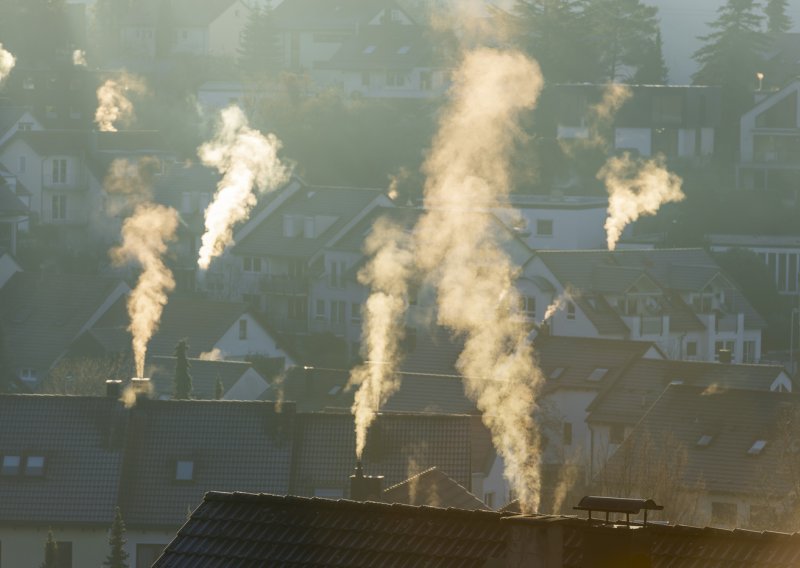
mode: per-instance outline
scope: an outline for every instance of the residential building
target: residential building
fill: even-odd
[[[122,280],[85,275],[19,271],[14,273],[0,290],[0,321],[4,327],[11,368],[16,376],[31,385],[37,384],[68,351],[73,342],[93,327],[130,289]]]
[[[191,398],[195,400],[208,400],[217,399],[217,389],[219,388],[222,400],[259,400],[271,385],[267,378],[258,371],[251,362],[187,358],[192,383]],[[155,398],[168,399],[173,397],[176,357],[150,356],[145,367],[145,375],[150,378]],[[284,359],[273,360],[272,371],[274,375],[284,369]]]
[[[39,122],[27,107],[15,106],[0,106],[0,147],[12,136],[18,131],[39,131],[44,129],[43,125]]]
[[[13,256],[7,249],[0,248],[0,288],[1,290],[14,274],[22,271],[22,269]]]
[[[6,250],[13,255],[17,254],[18,233],[21,227],[26,227],[29,219],[29,209],[4,178],[0,176],[0,250]]]
[[[780,294],[793,296],[800,295],[800,235],[751,235],[713,234],[707,236],[710,250],[714,252],[723,252],[735,249],[745,249],[753,252],[764,262],[773,278],[777,290]]]
[[[524,297],[531,298],[537,309],[536,321],[541,321],[547,306],[558,308],[548,321],[547,329],[550,334],[580,337],[596,337],[653,341],[671,359],[714,361],[721,350],[731,351],[733,362],[759,362],[761,355],[761,334],[765,322],[734,283],[726,276],[708,253],[700,249],[660,249],[655,250],[585,251],[540,251],[524,268],[518,284]]]
[[[800,81],[796,80],[777,91],[770,93],[757,93],[756,105],[741,116],[740,131],[740,154],[737,169],[737,186],[741,189],[774,191],[789,199],[797,200],[797,189],[800,183],[800,167],[797,163],[800,159],[800,114],[798,110],[798,91],[800,91]]]

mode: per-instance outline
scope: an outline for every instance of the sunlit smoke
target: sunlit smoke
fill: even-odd
[[[106,195],[105,208],[108,215],[115,216],[127,210],[132,210],[136,205],[148,201],[152,198],[152,187],[154,176],[160,167],[157,159],[153,157],[142,157],[135,163],[123,158],[113,160],[103,182],[103,188]]]
[[[565,501],[570,491],[575,485],[578,478],[579,470],[577,457],[569,460],[561,468],[559,479],[554,490],[552,514],[560,514]]]
[[[479,48],[467,54],[454,76],[452,99],[441,120],[431,153],[424,166],[427,177],[425,192],[426,213],[416,227],[418,263],[438,292],[438,322],[465,336],[465,345],[456,365],[464,377],[466,393],[475,401],[492,436],[494,444],[506,465],[505,473],[519,498],[523,512],[536,511],[541,489],[539,437],[533,418],[541,375],[537,367],[524,323],[513,314],[521,299],[513,282],[518,272],[501,248],[488,216],[465,212],[465,205],[482,211],[504,203],[509,191],[509,158],[514,142],[521,136],[517,123],[520,112],[533,107],[543,84],[538,65],[520,54]]]
[[[154,392],[154,388],[151,381],[147,379],[133,379],[123,390],[120,398],[126,408],[131,408],[135,406],[139,398],[140,397],[151,398]]]
[[[542,321],[542,323],[546,322],[559,311],[564,309],[569,301],[573,301],[574,293],[570,288],[567,288],[552,301],[550,305],[546,309]]]
[[[591,114],[596,122],[606,122],[613,119],[617,112],[622,106],[632,95],[632,91],[628,86],[615,83],[611,83],[606,86],[603,96],[600,102],[590,107]]]
[[[609,196],[608,215],[605,225],[608,249],[614,251],[625,227],[643,215],[654,215],[664,203],[682,201],[685,197],[681,189],[683,179],[667,170],[662,157],[644,161],[632,158],[627,153],[620,157],[611,157],[597,174],[598,179],[604,180]]]
[[[0,83],[9,75],[11,71],[14,67],[16,63],[16,59],[10,52],[3,48],[3,44],[0,42]]]
[[[566,155],[577,159],[581,159],[576,153],[582,150],[597,150],[605,152],[611,151],[615,142],[613,138],[613,121],[618,111],[632,97],[632,91],[628,86],[610,82],[604,89],[602,98],[598,103],[589,106],[586,118],[587,127],[584,135],[576,138],[558,140],[562,150]]]
[[[198,359],[206,361],[220,361],[224,360],[224,354],[219,348],[215,347],[213,349],[207,352],[203,352],[199,354]]]
[[[158,327],[164,306],[167,302],[168,293],[174,289],[175,283],[172,273],[162,260],[167,248],[167,242],[174,239],[178,223],[178,215],[174,209],[152,203],[142,203],[137,206],[132,216],[126,219],[122,228],[122,244],[109,252],[115,265],[119,266],[132,261],[140,265],[142,270],[136,285],[128,299],[127,305],[130,322],[128,329],[133,337],[132,342],[137,376],[143,376],[145,356],[148,342]]]
[[[140,79],[127,73],[122,73],[118,78],[106,80],[97,90],[98,107],[95,114],[95,121],[100,131],[109,132],[117,131],[116,122],[126,126],[131,123],[134,117],[134,106],[129,98],[129,94],[144,94],[146,90],[144,82]]]
[[[198,259],[198,266],[204,270],[208,268],[212,259],[222,253],[233,241],[233,229],[236,224],[247,219],[257,200],[254,187],[260,192],[272,191],[288,179],[289,170],[276,156],[282,144],[273,134],[264,135],[248,126],[247,118],[239,107],[233,106],[223,109],[215,138],[198,148],[198,154],[204,164],[217,169],[223,176],[217,187],[213,201],[205,211],[205,227]]]
[[[357,458],[361,459],[366,442],[367,431],[381,406],[399,388],[400,380],[397,372],[400,356],[400,344],[404,331],[404,317],[407,305],[408,282],[413,266],[413,257],[410,247],[410,237],[400,227],[381,217],[375,224],[365,244],[365,253],[371,258],[366,267],[360,271],[358,278],[360,283],[370,287],[371,293],[366,303],[362,332],[363,353],[365,362],[352,370],[348,384],[358,387],[352,409],[355,420]]]
[[[72,52],[72,61],[74,66],[80,66],[87,67],[86,55],[84,50],[77,49]]]

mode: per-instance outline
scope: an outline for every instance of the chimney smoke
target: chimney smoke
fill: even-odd
[[[378,502],[382,501],[383,484],[384,476],[365,476],[363,470],[362,463],[359,459],[356,464],[354,474],[350,476],[350,499],[356,501],[371,501]]]
[[[95,114],[95,122],[101,132],[117,132],[115,123],[119,122],[124,125],[130,124],[134,117],[134,105],[128,97],[129,94],[143,94],[147,91],[144,82],[139,78],[124,72],[116,79],[107,79],[97,90],[98,107]]]
[[[11,71],[14,67],[16,63],[16,59],[10,52],[3,48],[3,44],[0,42],[0,83],[9,75]]]

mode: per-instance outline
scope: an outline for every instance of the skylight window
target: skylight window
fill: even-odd
[[[751,455],[757,455],[761,454],[766,445],[766,440],[756,440],[750,448],[747,453]]]
[[[4,476],[18,475],[20,472],[21,460],[21,456],[17,455],[4,455],[2,463],[2,469],[0,469],[0,474]]]
[[[410,50],[410,46],[408,45],[403,45],[405,46],[401,46],[397,51],[397,54],[402,55],[407,54]]]
[[[703,434],[698,440],[697,442],[697,446],[705,447],[710,445],[711,441],[713,440],[713,436],[707,434]]]
[[[376,50],[376,46],[374,45],[367,45],[369,46],[365,47],[362,53],[366,55],[370,55],[371,54]]]
[[[45,460],[44,456],[37,456],[33,455],[26,457],[24,474],[27,476],[38,477],[44,475],[44,470]]]
[[[604,368],[596,368],[590,374],[587,378],[588,381],[596,382],[601,381],[605,377],[609,370],[610,369]]]
[[[553,369],[548,376],[549,379],[558,379],[564,373],[565,369],[564,367],[560,367]]]
[[[193,461],[187,461],[176,461],[176,468],[175,479],[178,481],[193,481],[193,468],[194,464]]]

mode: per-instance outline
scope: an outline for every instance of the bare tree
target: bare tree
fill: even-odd
[[[122,379],[133,376],[132,360],[126,355],[113,355],[105,357],[76,357],[62,359],[48,374],[40,386],[40,392],[47,394],[78,395],[101,396],[105,391],[105,380],[110,379]]]

